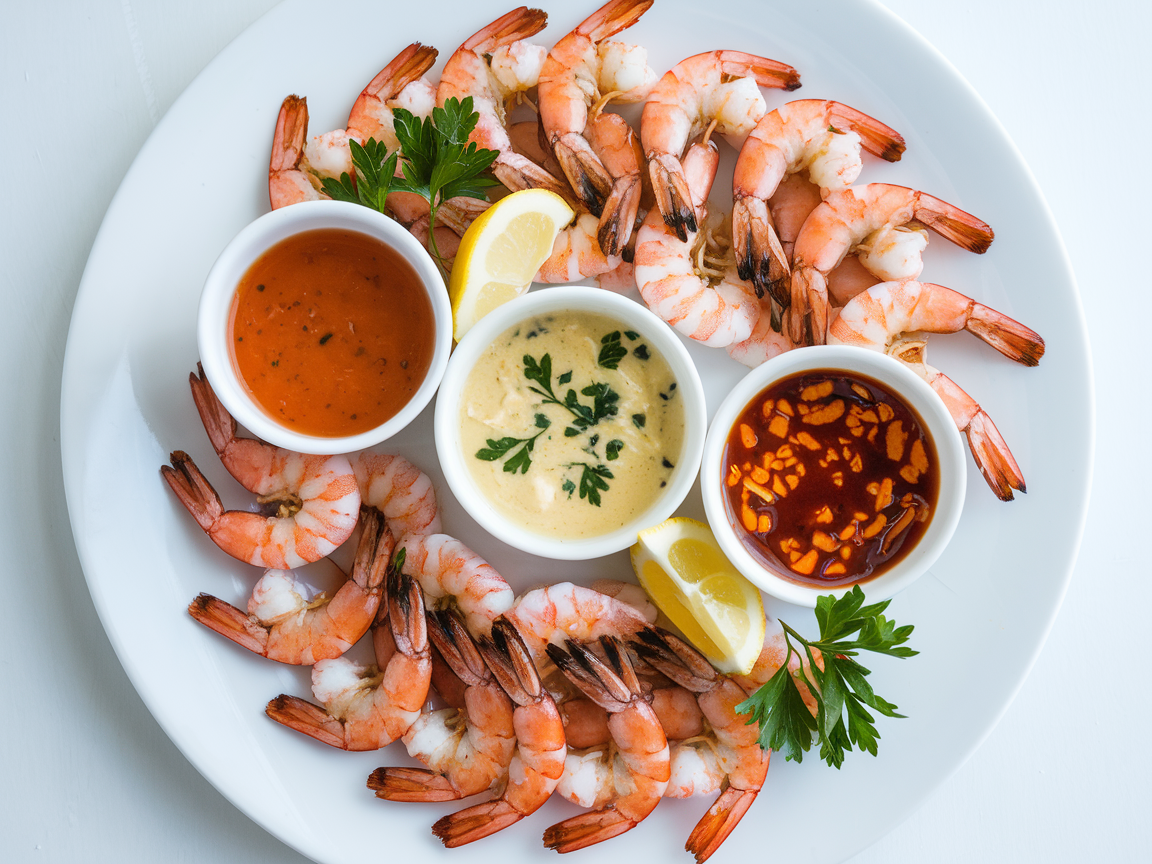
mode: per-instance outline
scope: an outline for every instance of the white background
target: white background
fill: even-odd
[[[0,606],[0,648],[6,696],[0,720],[0,859],[16,862],[211,861],[304,861],[231,806],[188,764],[148,714],[120,667],[93,609],[72,542],[64,501],[59,448],[60,379],[70,313],[83,267],[106,208],[136,152],[178,95],[219,50],[273,4],[270,0],[5,2],[0,17],[0,103],[4,134],[0,236],[0,290],[5,312],[0,351],[0,477],[8,497],[0,521],[4,602]],[[1151,705],[1144,638],[1151,595],[1146,511],[1151,390],[1145,374],[1149,283],[1145,273],[1150,122],[1147,101],[1152,78],[1146,47],[1152,12],[1136,0],[1051,1],[981,0],[953,3],[886,0],[885,4],[935,45],[984,98],[1022,152],[1055,214],[1080,284],[1092,346],[1097,410],[1097,446],[1092,498],[1084,541],[1063,608],[1028,680],[982,748],[907,821],[852,862],[1047,862],[1148,860],[1151,754],[1144,734]],[[326,22],[317,3],[317,20],[300,24],[337,35],[342,22]],[[120,513],[124,543],[133,542],[133,513]],[[814,802],[832,818],[852,801]],[[198,165],[172,165],[173,172],[196,172]]]

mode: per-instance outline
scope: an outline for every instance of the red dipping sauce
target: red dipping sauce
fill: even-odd
[[[414,268],[388,245],[368,235],[344,229],[318,229],[298,233],[269,248],[245,273],[234,296],[229,326],[229,339],[235,368],[254,401],[277,422],[299,433],[325,437],[356,435],[379,426],[398,413],[416,393],[429,370],[434,347],[433,307]]]

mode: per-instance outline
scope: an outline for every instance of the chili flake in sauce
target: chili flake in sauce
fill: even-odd
[[[723,460],[728,517],[741,528],[744,546],[767,567],[800,584],[831,587],[862,582],[889,569],[915,547],[927,527],[938,499],[939,471],[935,447],[923,422],[907,404],[877,381],[838,370],[820,370],[795,375],[774,383],[749,403],[730,431]]]

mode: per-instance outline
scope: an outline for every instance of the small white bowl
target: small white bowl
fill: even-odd
[[[701,380],[686,348],[669,326],[637,302],[598,288],[567,286],[539,289],[509,302],[485,316],[467,333],[454,350],[437,397],[434,427],[438,456],[448,485],[467,512],[490,534],[509,545],[538,556],[567,560],[585,560],[615,553],[635,543],[639,531],[669,518],[687,495],[696,478],[707,428],[706,404]],[[669,363],[682,399],[685,424],[682,451],[666,487],[649,508],[611,532],[591,538],[565,539],[539,534],[503,515],[477,485],[469,470],[459,437],[460,401],[464,385],[475,364],[494,339],[519,322],[538,315],[563,311],[581,311],[605,316],[638,333]]]
[[[451,310],[445,285],[433,260],[415,238],[398,222],[372,209],[352,203],[323,200],[295,204],[265,214],[243,228],[223,250],[209,272],[202,291],[198,313],[197,330],[198,349],[205,374],[224,406],[240,424],[265,441],[293,451],[311,454],[345,453],[362,449],[392,437],[413,420],[430,401],[444,373],[451,350]],[[272,246],[288,237],[306,231],[331,228],[360,232],[386,243],[414,268],[432,304],[435,340],[430,366],[424,380],[408,403],[388,421],[361,434],[339,437],[327,437],[304,434],[283,426],[254,401],[237,373],[227,334],[233,299],[238,284],[251,265]]]
[[[928,384],[900,362],[879,352],[853,346],[814,346],[787,352],[755,368],[733,388],[716,413],[707,436],[701,467],[701,490],[707,518],[720,546],[736,568],[759,588],[780,600],[813,608],[819,595],[833,594],[839,598],[853,586],[821,587],[804,585],[777,574],[747,550],[741,538],[741,529],[733,525],[727,513],[723,456],[731,428],[750,403],[777,380],[814,370],[840,370],[865,376],[884,385],[919,414],[935,445],[940,476],[937,502],[926,531],[917,544],[889,569],[859,583],[870,603],[888,599],[911,584],[936,561],[951,539],[959,520],[965,499],[966,471],[963,441],[945,406]]]

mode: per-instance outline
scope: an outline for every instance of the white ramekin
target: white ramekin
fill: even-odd
[[[753,369],[735,386],[717,410],[708,434],[701,463],[701,490],[707,518],[720,546],[737,569],[762,590],[783,601],[813,608],[819,595],[844,595],[852,585],[824,588],[800,584],[775,573],[746,549],[739,533],[726,512],[723,454],[732,427],[750,403],[777,380],[800,373],[818,370],[839,370],[859,374],[882,383],[914,409],[924,423],[936,447],[940,475],[938,500],[928,527],[916,546],[887,571],[860,582],[869,602],[886,600],[912,583],[938,559],[954,533],[963,508],[966,485],[966,467],[963,441],[945,406],[929,385],[903,364],[885,354],[856,346],[826,346],[807,347],[782,354]]]
[[[406,427],[430,401],[443,375],[451,350],[452,316],[446,288],[434,262],[417,240],[400,224],[381,213],[358,204],[325,200],[297,203],[265,214],[242,229],[221,253],[210,270],[202,290],[197,323],[198,347],[205,374],[221,401],[236,420],[255,435],[274,445],[301,453],[326,454],[351,452],[382,442]],[[412,398],[397,414],[376,428],[354,435],[338,437],[311,436],[285,427],[253,401],[238,374],[229,346],[228,329],[233,297],[244,272],[271,246],[299,232],[332,227],[364,233],[389,245],[414,268],[430,300],[433,311],[435,344],[428,373]]]
[[[706,405],[701,381],[686,348],[670,327],[637,302],[598,288],[565,286],[538,289],[505,304],[481,319],[458,343],[444,376],[437,399],[434,428],[438,456],[449,487],[468,513],[489,533],[505,543],[532,554],[554,559],[579,560],[601,557],[621,550],[635,543],[639,531],[669,518],[687,495],[695,480],[707,428]],[[475,363],[495,338],[517,323],[540,314],[569,310],[601,314],[640,334],[669,364],[683,402],[685,428],[682,450],[667,486],[645,511],[606,534],[587,539],[563,539],[539,534],[505,516],[476,484],[468,468],[459,437],[460,400],[464,385]]]

